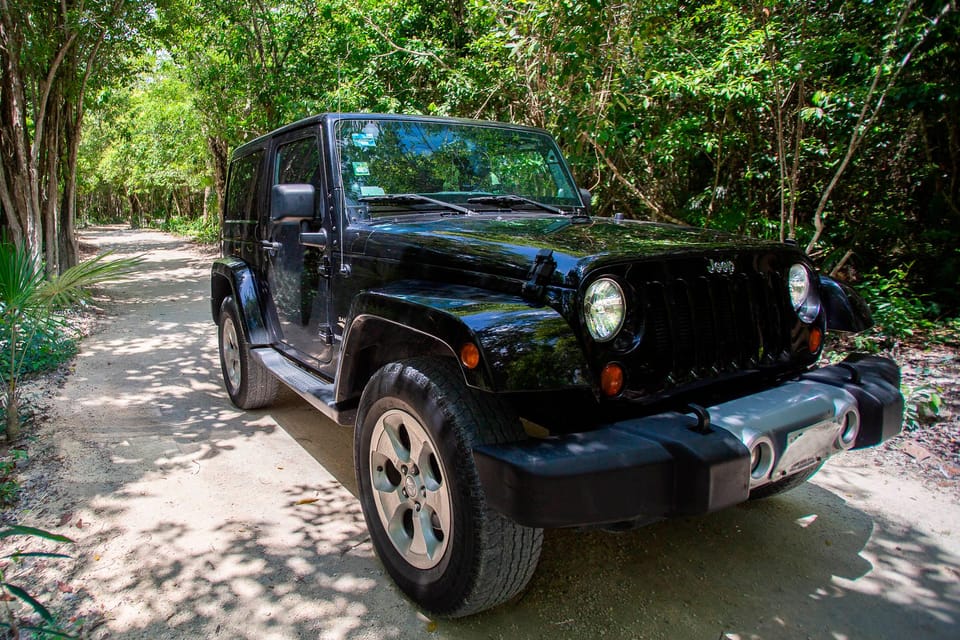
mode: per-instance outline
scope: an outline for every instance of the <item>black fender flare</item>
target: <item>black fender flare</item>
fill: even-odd
[[[590,369],[575,333],[563,316],[551,307],[532,304],[519,297],[468,286],[416,281],[404,281],[359,294],[353,302],[342,344],[337,396],[338,403],[358,396],[370,375],[379,367],[398,357],[396,345],[384,350],[382,358],[377,352],[378,341],[404,339],[399,357],[407,357],[403,349],[411,351],[410,356],[433,353],[453,357],[459,362],[458,352],[465,343],[474,343],[481,353],[481,364],[473,371],[459,364],[467,385],[486,391],[497,392],[539,391],[574,388],[591,389]]]
[[[219,258],[211,266],[211,311],[214,322],[219,323],[220,307],[224,298],[229,295],[233,296],[243,317],[242,330],[247,341],[252,346],[260,346],[272,343],[271,334],[264,319],[255,275],[247,263],[237,258]]]
[[[873,320],[869,307],[860,295],[851,286],[824,275],[819,275],[821,302],[825,316],[826,328],[829,331],[850,332],[855,333],[866,330],[873,326]]]

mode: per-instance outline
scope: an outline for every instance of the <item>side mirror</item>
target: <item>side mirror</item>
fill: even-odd
[[[270,212],[271,220],[292,220],[313,219],[315,215],[315,186],[308,184],[278,184],[273,186],[271,191]]]
[[[587,215],[591,214],[591,207],[592,195],[589,189],[583,188],[579,189],[580,196],[584,206]]]

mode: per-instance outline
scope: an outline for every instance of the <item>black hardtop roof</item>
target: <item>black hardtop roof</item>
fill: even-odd
[[[355,113],[347,113],[331,112],[313,115],[283,126],[243,144],[234,149],[231,157],[237,157],[255,149],[264,148],[271,139],[275,137],[297,129],[321,123],[327,120],[350,120],[367,119],[421,121],[439,123],[456,123],[468,125],[481,125],[494,126],[550,134],[541,128],[494,121],[437,116],[430,116],[411,114],[384,114],[359,112]]]

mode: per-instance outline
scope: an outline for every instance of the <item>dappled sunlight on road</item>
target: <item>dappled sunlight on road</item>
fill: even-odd
[[[872,498],[857,489],[875,469],[827,467],[824,479],[778,498],[744,505],[707,516],[664,522],[631,532],[548,531],[540,566],[526,594],[498,609],[461,621],[430,621],[401,597],[374,556],[356,498],[351,430],[332,423],[291,393],[283,392],[274,408],[242,412],[231,406],[222,384],[207,290],[210,262],[167,235],[113,230],[96,238],[126,254],[147,253],[146,270],[109,287],[116,317],[85,341],[50,428],[61,448],[64,493],[44,505],[46,522],[66,521],[60,531],[77,538],[77,563],[68,580],[93,594],[106,612],[110,638],[450,638],[673,638],[720,639],[864,638],[863,629],[890,629],[892,639],[908,628],[916,638],[953,638],[960,621],[960,580],[955,521],[950,546],[910,513],[899,519],[862,509]]]

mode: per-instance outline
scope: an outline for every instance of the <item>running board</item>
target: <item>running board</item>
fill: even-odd
[[[355,423],[356,409],[344,409],[336,403],[334,385],[298,366],[275,350],[269,347],[251,349],[250,353],[280,381],[297,393],[312,405],[337,423],[346,426],[351,426]]]

